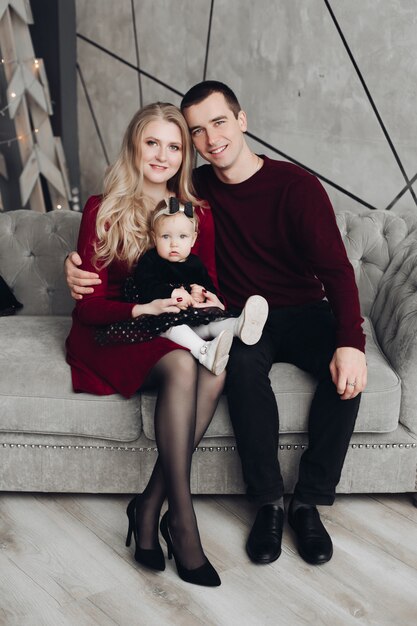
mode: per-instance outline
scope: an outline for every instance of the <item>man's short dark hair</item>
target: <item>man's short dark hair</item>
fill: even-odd
[[[237,118],[240,111],[241,111],[241,107],[235,94],[232,89],[222,82],[211,80],[207,80],[194,85],[185,95],[182,100],[180,107],[182,111],[187,108],[201,102],[214,93],[222,93],[229,107]]]

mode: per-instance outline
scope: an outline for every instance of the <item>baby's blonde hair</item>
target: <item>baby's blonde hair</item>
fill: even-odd
[[[164,218],[168,218],[182,213],[193,224],[195,233],[198,233],[198,228],[199,222],[193,206],[193,218],[185,215],[184,211],[180,209],[180,211],[175,213],[171,213],[168,206],[168,202],[165,200],[161,200],[155,208],[150,214],[149,227],[149,231],[154,235],[156,231],[156,227],[159,221]],[[180,202],[180,206],[184,207],[183,206]]]

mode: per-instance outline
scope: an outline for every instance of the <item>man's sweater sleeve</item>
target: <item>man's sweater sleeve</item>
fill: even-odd
[[[292,233],[299,244],[299,253],[304,255],[312,271],[320,280],[337,322],[336,339],[336,347],[349,346],[365,351],[365,337],[361,326],[363,321],[360,310],[359,296],[352,265],[349,261],[339,229],[337,225],[333,208],[326,192],[318,179],[311,175],[306,175],[291,185],[288,196]]]

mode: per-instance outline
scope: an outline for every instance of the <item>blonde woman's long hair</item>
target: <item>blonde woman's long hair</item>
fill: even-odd
[[[158,102],[144,107],[134,115],[126,130],[118,158],[105,175],[103,199],[97,215],[96,224],[97,239],[93,261],[96,267],[104,268],[115,260],[125,261],[130,269],[142,254],[152,246],[149,230],[149,215],[154,206],[152,200],[144,195],[143,188],[143,173],[138,166],[141,160],[141,143],[145,128],[150,122],[162,120],[174,123],[180,129],[182,142],[182,163],[177,173],[167,182],[168,191],[173,193],[184,202],[189,201],[194,204],[198,202],[196,197],[191,178],[193,165],[194,150],[186,122],[179,109],[173,104]]]

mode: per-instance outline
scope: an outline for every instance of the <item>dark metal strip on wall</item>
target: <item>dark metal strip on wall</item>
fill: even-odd
[[[203,75],[203,80],[206,80],[207,70],[208,61],[210,45],[211,31],[212,22],[214,6],[214,0],[211,0],[208,29],[205,57]]]
[[[103,138],[94,110],[88,91],[81,69],[77,62],[77,69],[84,92],[87,102],[93,121],[96,130],[103,152],[107,165],[111,164],[110,163],[108,155]]]
[[[283,157],[289,161],[299,166],[308,171],[324,182],[325,182],[339,191],[366,207],[373,210],[377,210],[377,207],[370,204],[326,177],[304,164],[271,145],[247,131],[246,134],[254,140],[275,153]]]
[[[349,46],[340,26],[330,5],[329,0],[324,0],[326,6],[328,10],[349,57],[354,67],[360,81],[364,89],[366,95],[379,123],[385,137],[390,147],[395,159],[406,182],[409,190],[414,200],[415,204],[417,204],[417,197],[414,191],[410,185],[410,182],[399,156],[392,141],[374,101],[358,65]]]
[[[306,165],[263,140],[250,132],[245,132],[249,137],[278,155],[310,172],[321,180],[362,205],[372,210],[376,210],[378,208]],[[143,75],[182,98],[184,94],[171,85],[169,85],[141,68],[133,64],[94,41],[77,32],[77,37],[118,61],[136,71],[139,75]],[[384,134],[399,162],[401,168],[407,184],[386,208],[386,210],[390,210],[404,193],[410,191],[415,199],[416,199],[412,185],[417,179],[417,175],[410,181],[407,176],[376,108],[373,102],[372,97],[362,78],[363,85],[370,101],[371,105],[380,121],[381,127],[385,130]],[[107,163],[109,163],[107,152],[104,143],[86,86],[82,76],[81,71],[77,63],[77,66],[89,106],[103,151]],[[206,75],[210,43],[211,28],[214,6],[214,0],[211,0],[211,6],[209,20],[207,42],[204,69],[204,80]],[[360,71],[355,62],[352,54],[352,58],[359,75],[361,76]],[[330,11],[332,10],[328,5],[328,1],[324,0]],[[341,37],[346,41],[340,30]]]
[[[179,91],[175,88],[160,80],[154,76],[142,69],[119,56],[97,43],[81,34],[77,33],[77,37],[88,43],[108,55],[130,68],[152,80],[158,84],[162,86],[181,97],[185,95]]]
[[[132,22],[133,26],[135,47],[137,67],[140,69],[140,63],[139,46],[137,33],[136,22],[136,15],[135,11],[134,0],[131,0]],[[143,106],[143,95],[142,88],[141,73],[137,72],[138,79],[139,97],[139,105],[141,109]]]
[[[408,191],[410,191],[411,187],[417,180],[417,172],[411,179],[407,185],[402,189],[386,207],[385,210],[390,210],[404,194]]]

